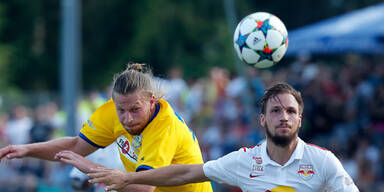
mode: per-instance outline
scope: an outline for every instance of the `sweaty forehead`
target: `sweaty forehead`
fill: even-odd
[[[295,108],[297,111],[299,107],[299,105],[295,98],[292,94],[285,93],[283,94],[279,94],[269,99],[267,104],[267,108],[279,107],[288,108]]]

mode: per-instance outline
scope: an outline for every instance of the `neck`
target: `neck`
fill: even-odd
[[[157,107],[159,104],[156,102],[152,107],[151,105],[150,114],[150,119],[149,117],[150,120],[154,117]]]
[[[283,165],[288,162],[288,161],[291,157],[296,147],[298,142],[298,138],[296,138],[286,146],[282,147],[275,144],[269,139],[267,137],[267,153],[271,160],[272,160],[281,165]]]

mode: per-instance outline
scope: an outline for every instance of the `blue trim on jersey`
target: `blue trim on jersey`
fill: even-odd
[[[147,125],[156,117],[160,109],[160,105],[158,104],[156,104],[156,109],[154,113],[154,114],[151,119],[148,123]]]
[[[80,132],[79,134],[79,138],[80,137],[93,146],[99,148],[105,148],[105,147],[98,145],[94,143],[90,140],[84,135]]]
[[[181,122],[185,124],[185,121],[183,119],[178,113],[174,112],[177,117]],[[193,140],[195,141],[195,137],[196,139],[195,135],[192,130],[188,127],[189,131],[191,132],[193,136]]]
[[[175,115],[179,118],[178,119],[184,123],[185,123],[181,116],[175,112],[174,111]]]
[[[147,170],[150,170],[154,168],[151,167],[146,165],[143,165],[139,166],[136,170],[136,172]]]
[[[196,138],[194,133],[193,132],[190,128],[188,128],[190,132],[191,132],[193,136],[193,140],[195,141],[195,137]]]

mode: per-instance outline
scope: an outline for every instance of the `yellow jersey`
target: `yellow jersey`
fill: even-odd
[[[171,106],[164,100],[159,100],[155,113],[150,121],[144,129],[142,133],[138,135],[132,135],[128,133],[119,121],[113,100],[111,99],[97,109],[91,116],[89,120],[85,123],[80,131],[79,136],[95,147],[103,148],[114,142],[118,145],[121,159],[127,172],[132,172],[156,168],[174,164],[199,164],[203,163],[201,153],[197,139],[191,130],[187,126],[182,118],[174,112]],[[204,182],[202,183],[197,183],[171,187],[156,187],[155,191],[160,192],[211,192],[212,188],[210,182]]]

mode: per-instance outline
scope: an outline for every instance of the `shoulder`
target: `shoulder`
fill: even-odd
[[[304,148],[306,152],[322,155],[327,154],[332,152],[327,149],[319,146],[318,146],[314,144],[308,143],[304,143]]]
[[[263,149],[262,151],[263,144],[261,143],[251,147],[243,147],[236,151],[238,156],[242,158],[241,159],[247,158],[251,158],[263,156],[262,155]]]
[[[96,109],[95,113],[96,112],[109,112],[111,111],[116,112],[115,105],[112,99],[109,99],[109,100]]]
[[[259,160],[257,158],[259,157],[261,161],[261,146],[263,145],[255,145],[257,146],[249,147],[243,147],[241,148],[236,151],[231,152],[223,156],[216,160],[210,161],[213,164],[219,164],[224,167],[231,169],[235,167],[237,168],[235,169],[240,169],[249,168],[250,164],[248,163]]]
[[[145,135],[150,133],[155,135],[153,136],[165,134],[170,135],[171,135],[177,132],[178,128],[179,128],[186,125],[185,124],[182,118],[173,112],[172,108],[171,107],[166,101],[162,99],[158,101],[159,110],[155,113],[153,118],[144,130],[143,134]]]
[[[309,143],[305,143],[307,148],[309,148],[309,149],[317,151],[317,150],[324,151],[330,151],[327,149],[314,144]]]
[[[93,121],[98,119],[102,121],[104,121],[112,119],[117,119],[117,117],[115,105],[112,99],[110,99],[95,110],[92,114],[90,119],[94,120]]]
[[[262,148],[262,143],[256,145],[255,146],[249,147],[243,147],[238,150],[238,151],[246,153],[260,153]]]
[[[319,163],[330,162],[329,160],[335,160],[335,157],[331,151],[323,147],[318,146],[310,143],[305,143],[304,146],[304,158],[309,159],[318,163]]]
[[[160,99],[158,103],[159,103],[160,109],[157,115],[154,120],[155,121],[159,122],[162,124],[167,124],[168,126],[172,125],[178,127],[185,125],[185,122],[183,118],[173,110],[170,104],[166,101],[162,99]]]
[[[172,113],[173,111],[169,103],[166,101],[162,99],[161,98],[158,102],[159,110],[157,114],[156,115],[153,120],[157,120],[157,121],[161,120],[163,121],[167,121],[171,120],[173,115]]]

